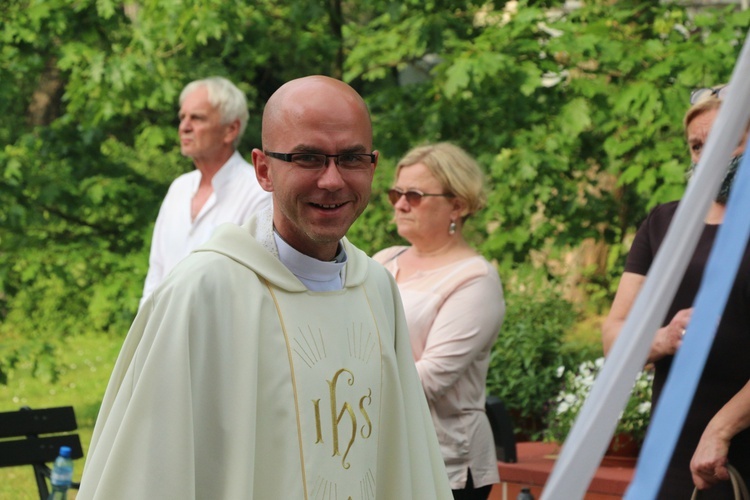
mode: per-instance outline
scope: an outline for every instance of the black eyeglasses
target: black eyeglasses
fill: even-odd
[[[724,85],[718,87],[697,89],[692,92],[690,98],[690,105],[696,104],[705,100],[709,98],[714,97],[721,100],[726,96],[728,89],[728,85]]]
[[[329,158],[333,158],[336,165],[343,170],[356,171],[368,169],[375,161],[375,153],[349,153],[333,154],[311,153],[281,153],[264,151],[264,154],[270,157],[291,163],[300,168],[307,170],[320,170],[324,168],[328,165]]]
[[[413,207],[418,207],[423,197],[454,197],[455,195],[451,193],[444,193],[438,194],[424,193],[418,190],[413,189],[406,191],[396,188],[392,188],[387,191],[387,193],[390,203],[395,206],[396,203],[404,196],[408,204]]]

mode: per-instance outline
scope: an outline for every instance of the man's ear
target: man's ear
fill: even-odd
[[[237,119],[228,124],[227,123],[227,128],[224,136],[224,140],[225,144],[231,145],[239,134],[240,128],[240,123],[239,119]]]
[[[255,171],[257,180],[262,188],[266,191],[271,192],[273,191],[273,182],[271,177],[266,155],[259,148],[254,148],[252,151],[252,161]]]

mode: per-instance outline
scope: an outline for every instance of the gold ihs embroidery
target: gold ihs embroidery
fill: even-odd
[[[332,456],[341,456],[339,430],[343,419],[346,423],[345,416],[349,417],[348,421],[351,425],[351,434],[346,445],[346,449],[341,460],[343,469],[349,469],[351,465],[346,459],[356,439],[358,426],[356,413],[350,401],[344,401],[339,408],[337,389],[341,375],[346,374],[345,383],[350,386],[354,385],[355,378],[353,373],[345,367],[337,371],[331,380],[327,380],[329,390],[332,445]],[[366,394],[359,399],[357,406],[365,422],[360,431],[361,439],[368,439],[372,433],[372,423],[365,407],[372,404],[372,389],[368,388]],[[320,399],[312,400],[314,411],[316,434],[315,444],[324,444],[320,406]]]

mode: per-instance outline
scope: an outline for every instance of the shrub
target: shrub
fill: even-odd
[[[491,354],[487,385],[488,393],[500,397],[513,417],[516,433],[520,439],[538,439],[542,436],[548,404],[561,388],[557,370],[558,366],[575,367],[581,360],[591,356],[591,349],[577,344],[572,348],[565,345],[563,338],[576,322],[578,313],[571,303],[562,298],[558,292],[548,287],[536,292],[506,292],[507,309],[504,322]]]

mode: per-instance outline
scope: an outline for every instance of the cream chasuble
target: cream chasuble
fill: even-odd
[[[412,358],[407,329],[397,288],[389,273],[344,239],[347,256],[344,289],[330,292],[311,292],[277,259],[269,212],[264,212],[244,226],[223,225],[209,242],[184,260],[141,308],[124,343],[105,394],[84,470],[79,499],[312,499],[453,499],[426,402]]]

